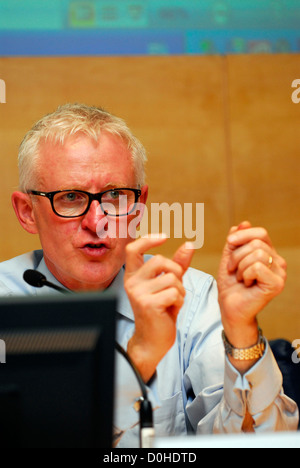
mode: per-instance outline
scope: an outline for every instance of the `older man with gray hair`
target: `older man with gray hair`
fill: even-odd
[[[0,295],[36,294],[36,290],[22,281],[25,269],[32,268],[45,274],[50,281],[72,291],[100,291],[112,287],[118,289],[117,340],[127,351],[148,387],[149,395],[154,404],[155,429],[158,435],[225,433],[253,431],[297,430],[298,412],[296,404],[283,394],[281,374],[267,342],[257,324],[257,314],[283,289],[286,278],[286,263],[273,246],[266,230],[261,227],[253,227],[247,220],[230,229],[222,255],[217,281],[205,273],[189,267],[194,251],[190,244],[183,244],[170,259],[160,255],[146,256],[147,251],[166,242],[164,235],[150,235],[134,240],[132,235],[110,237],[108,226],[113,221],[124,233],[132,221],[140,222],[148,193],[144,172],[146,156],[143,146],[131,133],[124,121],[99,108],[78,104],[67,104],[41,119],[26,135],[21,145],[19,155],[20,189],[12,194],[12,203],[21,226],[28,232],[38,234],[43,249],[0,263]],[[138,414],[135,409],[134,398],[125,404],[121,394],[130,393],[133,384],[131,374],[121,364],[118,371],[115,428],[119,447],[138,447]]]

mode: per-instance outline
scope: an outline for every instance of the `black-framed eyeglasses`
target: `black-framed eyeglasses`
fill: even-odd
[[[99,202],[102,212],[106,215],[118,217],[121,216],[126,216],[133,213],[141,193],[141,189],[123,188],[116,188],[97,193],[92,193],[80,190],[65,190],[46,192],[31,190],[28,193],[39,196],[45,197],[49,199],[54,213],[58,216],[65,218],[73,218],[85,215],[88,211],[93,200],[95,200]]]

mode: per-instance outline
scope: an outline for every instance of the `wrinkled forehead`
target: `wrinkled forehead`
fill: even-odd
[[[135,172],[131,153],[126,144],[120,137],[107,133],[103,133],[99,139],[97,140],[82,134],[78,134],[70,136],[62,143],[48,139],[41,142],[39,155],[38,174],[39,181],[43,184],[54,186],[56,188],[68,185],[69,188],[108,184],[110,180],[131,186],[135,184]]]

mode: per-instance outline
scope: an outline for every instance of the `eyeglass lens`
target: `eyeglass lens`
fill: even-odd
[[[89,204],[89,195],[86,193],[78,191],[65,191],[58,193],[56,193],[53,199],[53,206],[56,212],[60,215],[68,217],[69,216],[80,216],[85,212]],[[135,199],[135,193],[129,189],[113,190],[103,193],[101,197],[101,207],[104,213],[114,216],[119,215],[125,215],[129,213],[134,209]]]

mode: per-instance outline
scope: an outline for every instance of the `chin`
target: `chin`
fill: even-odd
[[[80,278],[77,278],[78,284],[78,290],[103,290],[107,288],[112,283],[114,279],[118,274],[119,270],[115,271],[110,268],[108,269],[101,268],[100,272],[98,267],[97,269],[93,268],[91,272],[91,270],[83,272]]]

